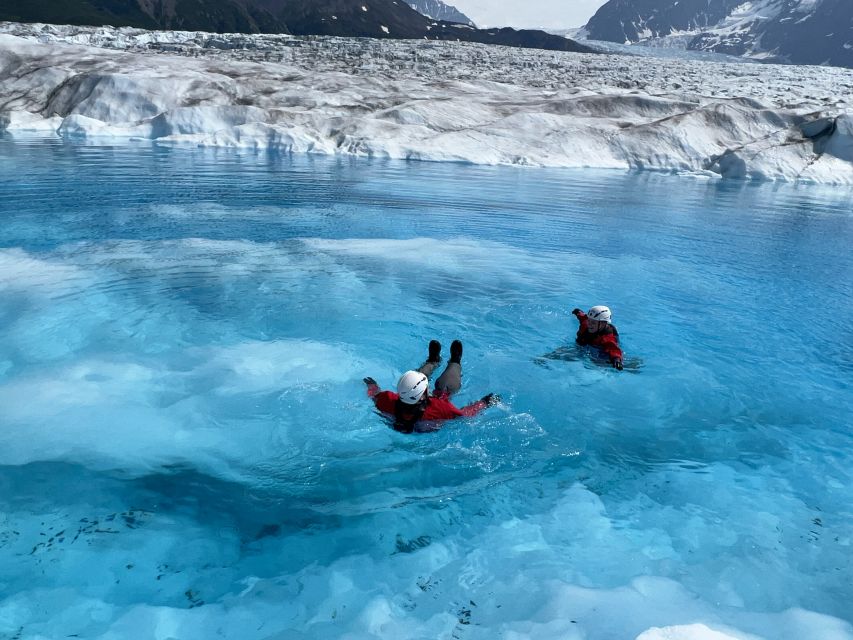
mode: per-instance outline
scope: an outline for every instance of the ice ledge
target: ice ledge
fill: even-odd
[[[161,144],[239,147],[313,153],[536,166],[641,169],[714,174],[727,178],[853,184],[853,70],[554,53],[466,44],[222,35],[169,32],[0,24],[0,68],[0,128],[10,133],[49,132],[68,138],[149,139]]]

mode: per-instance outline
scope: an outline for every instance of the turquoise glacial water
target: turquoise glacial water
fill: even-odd
[[[478,639],[853,639],[853,279],[851,191],[807,186],[729,183],[674,176],[242,154],[223,151],[94,146],[0,139],[0,638]],[[421,364],[430,338],[466,343],[459,405],[496,391],[502,404],[431,434],[405,436],[392,431],[365,396],[364,375],[389,388],[403,371]],[[571,346],[576,325],[571,308],[610,305],[632,370],[618,373]],[[563,347],[564,360],[541,357]]]

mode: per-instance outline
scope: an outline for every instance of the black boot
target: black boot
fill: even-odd
[[[450,358],[449,362],[461,364],[461,360],[463,348],[462,343],[458,340],[454,340],[451,345],[450,350]]]
[[[440,362],[441,358],[440,352],[441,350],[441,344],[436,340],[431,340],[429,344],[427,362]]]

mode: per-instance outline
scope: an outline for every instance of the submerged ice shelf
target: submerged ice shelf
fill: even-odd
[[[165,144],[238,147],[327,154],[563,167],[590,167],[695,172],[734,178],[813,181],[830,184],[853,184],[853,70],[821,67],[762,65],[537,51],[464,43],[231,35],[4,23],[0,28],[0,129],[13,134],[36,131],[91,139],[152,140]]]

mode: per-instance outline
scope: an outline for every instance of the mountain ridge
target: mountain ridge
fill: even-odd
[[[571,40],[536,30],[496,29],[478,29],[470,25],[430,18],[420,13],[401,0],[4,0],[0,6],[0,21],[100,26],[133,27],[158,30],[191,30],[221,33],[272,33],[402,39],[453,40],[531,48],[591,53],[593,49]]]
[[[253,3],[242,0],[5,0],[0,8],[0,19],[13,22],[42,22],[55,24],[128,26],[149,29],[163,29],[167,30],[196,29],[217,32],[258,33],[290,33],[287,26],[268,12]]]

